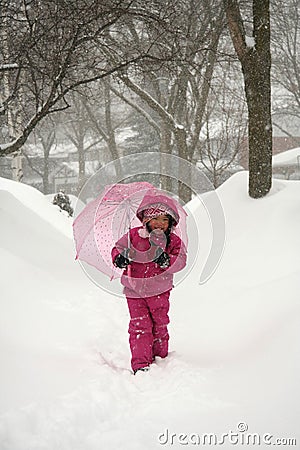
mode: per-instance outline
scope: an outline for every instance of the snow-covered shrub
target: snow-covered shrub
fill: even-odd
[[[61,211],[62,210],[67,211],[69,216],[73,216],[73,209],[71,206],[70,199],[68,195],[62,190],[60,190],[54,197],[53,202],[51,202],[55,205],[58,205]]]

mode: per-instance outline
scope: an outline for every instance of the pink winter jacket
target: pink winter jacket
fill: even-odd
[[[164,292],[171,290],[173,286],[173,274],[183,269],[186,264],[186,249],[181,239],[174,233],[170,233],[170,243],[167,249],[164,249],[170,257],[170,266],[165,269],[161,268],[158,264],[142,256],[144,254],[139,252],[148,252],[149,255],[153,249],[153,256],[154,258],[155,247],[151,247],[149,239],[149,235],[145,235],[145,230],[142,226],[130,229],[130,239],[133,256],[130,266],[130,277],[128,268],[124,269],[120,282],[124,285],[124,294],[128,297],[148,297],[158,295]],[[127,232],[116,244],[111,253],[113,261],[120,252],[129,247],[128,236]],[[140,258],[142,261],[149,260],[145,262],[138,262]]]

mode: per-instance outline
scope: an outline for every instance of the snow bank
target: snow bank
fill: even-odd
[[[214,433],[220,448],[256,448],[257,445],[242,445],[241,440],[247,433],[272,434],[271,445],[278,438],[296,438],[300,442],[298,422],[299,414],[299,364],[300,210],[299,206],[300,182],[275,180],[270,195],[257,201],[247,197],[247,172],[239,172],[232,177],[217,190],[226,218],[226,246],[220,265],[211,279],[205,285],[199,285],[199,275],[211,243],[211,230],[204,209],[193,200],[189,206],[199,227],[201,245],[198,259],[192,271],[171,294],[170,357],[153,365],[149,373],[132,376],[129,370],[130,357],[127,339],[128,315],[125,302],[100,290],[87,279],[74,259],[70,220],[33,188],[5,180],[0,181],[0,214],[1,298],[0,302],[1,368],[0,396],[1,400],[0,436],[1,450],[52,450],[56,448],[61,450],[136,449],[179,448],[190,446],[205,433]],[[239,444],[227,441],[221,446],[221,433],[236,432]],[[261,443],[260,448],[269,448],[270,444]]]
[[[300,164],[300,148],[298,147],[278,154],[273,156],[272,160],[272,164],[274,167],[277,166],[296,164]]]

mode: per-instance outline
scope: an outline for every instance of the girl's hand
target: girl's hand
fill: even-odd
[[[160,250],[159,255],[156,259],[155,259],[152,261],[156,263],[162,268],[168,268],[170,265],[170,256],[164,251],[160,248],[157,250]]]
[[[124,254],[118,254],[115,259],[113,263],[115,266],[121,269],[122,269],[126,268],[129,264],[130,263],[129,259],[124,256],[122,255]]]
[[[115,266],[121,269],[126,268],[130,263],[131,258],[132,260],[132,250],[129,248],[125,248],[121,253],[117,255],[113,263]]]
[[[160,247],[164,249],[166,247],[166,243],[167,239],[165,234],[163,230],[159,229],[155,229],[150,233],[149,238],[150,244],[155,246]]]

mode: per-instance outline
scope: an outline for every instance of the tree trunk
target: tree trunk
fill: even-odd
[[[236,52],[241,63],[244,77],[245,89],[248,111],[249,155],[249,195],[253,198],[259,198],[264,196],[269,192],[272,182],[272,131],[271,108],[271,90],[270,71],[271,65],[270,42],[270,10],[269,0],[253,0],[253,46],[248,45],[247,39],[239,7],[237,0],[224,0],[226,11],[228,25]]]
[[[253,198],[259,198],[265,196],[271,188],[272,180],[272,135],[271,112],[270,77],[269,69],[266,61],[257,61],[258,57],[254,57],[249,63],[245,63],[245,74],[247,71],[247,76],[245,76],[245,89],[248,108],[248,127],[249,149],[249,195]]]
[[[8,62],[10,57],[9,50],[9,35],[10,25],[8,16],[5,13],[2,19],[2,27],[0,35],[2,42],[3,60]],[[22,156],[20,151],[12,153],[12,159],[11,163],[12,177],[13,180],[19,182],[23,179],[22,160]],[[10,98],[12,93],[11,92],[11,76],[10,71],[4,71],[3,76],[2,82],[3,90],[3,99],[0,97],[1,101],[1,105],[3,105],[3,100]],[[11,109],[7,109],[7,124],[10,138],[15,139],[17,131],[16,128],[16,121],[14,116],[16,116],[16,111],[12,111]]]
[[[192,197],[192,192],[188,184],[185,184],[190,182],[191,178],[191,174],[190,165],[185,162],[189,161],[187,143],[187,139],[186,132],[185,128],[181,126],[174,127],[174,133],[179,157],[183,159],[183,164],[179,164],[179,179],[183,179],[187,181],[185,182],[179,181],[179,197],[186,203],[190,201]]]
[[[79,174],[78,183],[78,192],[79,194],[86,180],[85,167],[85,159],[84,140],[84,136],[78,143],[78,148],[77,146],[78,152]]]
[[[43,181],[43,192],[45,195],[50,194],[49,181],[49,168],[48,164],[49,160],[45,160],[44,164]]]
[[[112,124],[111,109],[110,81],[110,77],[106,77],[108,78],[104,80],[105,107],[105,117],[107,133],[108,138],[107,143],[110,152],[115,162],[115,168],[118,179],[122,180],[122,167],[120,161],[120,156],[117,148],[114,129]]]
[[[51,147],[45,151],[44,149],[44,155],[43,174],[43,191],[45,195],[48,194],[50,194],[49,181],[49,156]]]
[[[172,180],[170,177],[163,175],[168,169],[165,165],[164,158],[164,154],[168,154],[170,155],[172,154],[171,145],[171,136],[172,134],[168,125],[164,120],[162,120],[161,127],[160,153],[161,169],[160,178],[161,188],[167,191],[172,191]]]

